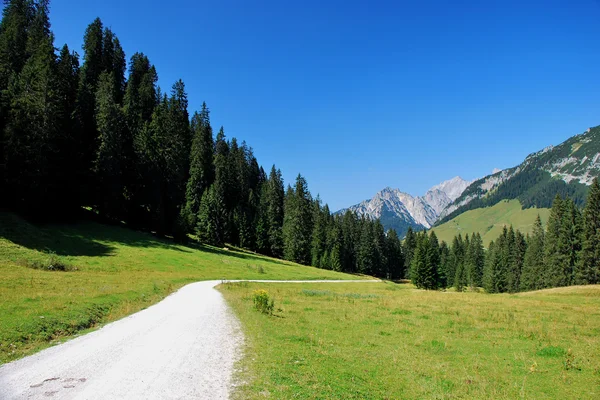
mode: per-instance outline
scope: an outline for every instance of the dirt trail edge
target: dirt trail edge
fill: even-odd
[[[227,305],[223,297],[214,287],[223,281],[204,281],[187,285],[158,303],[130,316],[106,325],[100,329],[22,359],[0,366],[0,399],[202,399],[227,399],[231,390],[233,367],[240,354],[243,336],[239,322]],[[311,283],[380,282],[375,280],[349,281],[248,281],[270,283]]]

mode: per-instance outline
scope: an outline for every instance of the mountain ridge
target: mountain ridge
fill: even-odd
[[[365,200],[358,204],[339,210],[337,214],[342,214],[349,210],[363,216],[380,219],[385,229],[395,229],[401,237],[409,227],[418,230],[431,228],[436,222],[441,212],[459,196],[469,186],[470,182],[457,176],[430,188],[423,196],[414,196],[389,186],[381,190],[370,199]]]

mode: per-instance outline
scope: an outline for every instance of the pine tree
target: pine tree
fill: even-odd
[[[511,263],[509,269],[507,287],[508,292],[512,293],[519,292],[521,285],[520,281],[522,273],[527,245],[524,235],[518,230],[517,230],[514,236],[513,243],[513,247]]]
[[[205,102],[203,103],[201,112],[194,114],[191,123],[191,128],[193,136],[190,158],[190,165],[189,178],[186,185],[186,204],[183,212],[187,226],[192,227],[196,225],[196,216],[198,212],[201,198],[204,192],[214,182],[214,176],[213,151],[214,147],[212,129],[210,125],[209,112]]]
[[[75,113],[79,134],[79,141],[78,145],[80,149],[78,162],[79,184],[81,192],[81,201],[86,205],[92,204],[96,196],[95,189],[96,185],[92,171],[93,165],[97,151],[97,144],[98,134],[95,122],[95,104],[97,85],[103,68],[102,57],[103,33],[103,25],[100,19],[96,18],[86,29],[83,47],[84,53],[83,57],[84,62],[80,72],[80,80]]]
[[[481,287],[483,284],[483,272],[485,261],[485,253],[481,236],[478,232],[472,235],[471,244],[471,262],[470,279],[471,277],[470,285],[473,287]]]
[[[451,261],[451,256],[449,247],[445,241],[441,241],[439,246],[440,250],[440,267],[439,271],[440,287],[446,289],[448,280],[447,276],[447,272],[450,267],[449,265]]]
[[[405,258],[405,269],[406,273],[405,278],[409,278],[412,274],[412,272],[410,269],[412,265],[412,258],[417,244],[415,235],[413,231],[412,227],[409,226],[405,237],[403,243],[403,251]]]
[[[410,271],[410,278],[413,285],[420,289],[427,289],[427,253],[429,249],[429,241],[425,233],[417,233],[414,238],[416,245],[411,262]]]
[[[552,206],[547,226],[547,231],[545,243],[544,256],[545,271],[544,272],[544,287],[555,287],[567,285],[566,284],[564,271],[569,262],[567,252],[568,245],[565,241],[565,236],[563,224],[565,220],[564,216],[566,212],[565,203],[557,194]]]
[[[545,235],[540,216],[538,215],[533,226],[532,234],[528,242],[526,249],[520,283],[520,290],[523,291],[537,290],[543,287],[544,257]]]
[[[498,258],[496,255],[497,253],[495,241],[491,241],[488,247],[487,254],[486,254],[484,267],[483,276],[482,280],[483,286],[488,293],[496,293],[495,280],[495,272],[497,269]]]
[[[441,287],[440,273],[440,261],[441,263],[438,240],[434,231],[431,231],[427,243],[426,263],[422,280],[425,289],[435,290]]]
[[[296,179],[295,189],[288,189],[285,201],[285,208],[283,229],[284,249],[284,255],[287,260],[293,261],[305,265],[309,265],[311,260],[310,253],[310,244],[313,221],[312,222],[311,198],[305,178],[299,174]]]
[[[342,217],[341,228],[343,247],[341,251],[342,267],[342,271],[351,273],[358,271],[357,262],[357,254],[358,244],[360,237],[360,233],[358,227],[358,222],[357,215],[347,210]]]
[[[402,245],[396,231],[392,229],[389,229],[386,236],[387,265],[387,270],[389,274],[386,278],[396,281],[404,278],[405,274],[404,258],[402,252]]]
[[[284,244],[283,239],[284,207],[284,200],[285,194],[284,189],[284,185],[281,171],[275,168],[273,164],[267,183],[267,189],[266,193],[267,199],[267,211],[268,237],[270,252],[274,257],[283,257]]]
[[[224,231],[223,229],[226,216],[224,202],[220,194],[213,184],[203,194],[198,213],[196,229],[196,234],[201,242],[221,247],[224,243]]]
[[[311,265],[318,268],[322,268],[331,269],[327,267],[328,261],[323,260],[323,257],[326,251],[327,231],[327,218],[321,207],[321,201],[318,195],[313,204],[313,221],[314,221],[312,234],[311,247]]]
[[[457,291],[462,291],[468,284],[467,270],[465,266],[465,243],[462,238],[461,234],[460,234],[454,238],[451,252],[452,256],[451,261],[451,267],[449,271],[449,277],[454,277],[454,286]],[[452,284],[448,281],[447,286],[452,286]]]
[[[579,254],[579,258],[575,274],[575,284],[595,284],[600,283],[600,185],[597,178],[595,178],[590,188],[583,214],[582,243],[582,248]]]
[[[373,225],[368,217],[367,218],[363,217],[360,222],[360,233],[357,254],[357,260],[358,272],[367,275],[372,275],[375,270],[375,249],[373,245],[375,235],[374,234]]]
[[[44,215],[44,210],[53,210],[56,206],[55,201],[61,200],[57,188],[61,185],[57,182],[56,165],[52,162],[57,159],[58,150],[56,146],[60,132],[60,102],[53,40],[48,17],[48,1],[40,1],[35,4],[31,21],[27,28],[26,52],[29,56],[19,73],[12,76],[11,84],[4,94],[10,100],[4,135],[5,144],[4,153],[6,184],[6,192],[12,197],[14,206],[31,214]]]
[[[124,155],[123,134],[125,127],[125,118],[121,108],[115,101],[114,79],[111,73],[103,72],[100,77],[96,98],[96,123],[100,136],[100,143],[94,166],[94,170],[98,178],[100,189],[98,195],[100,199],[100,210],[103,214],[113,218],[122,218],[124,211],[124,184],[123,180],[124,162]]]

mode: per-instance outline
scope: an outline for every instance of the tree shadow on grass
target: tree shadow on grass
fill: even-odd
[[[234,257],[245,260],[251,261],[272,263],[281,265],[286,266],[291,266],[284,261],[272,258],[268,258],[264,256],[235,249],[226,250],[198,243],[190,242],[185,246],[192,248],[205,252],[221,255],[227,257]]]
[[[171,243],[166,239],[160,239],[149,233],[135,231],[124,227],[107,225],[88,221],[80,221],[67,224],[39,224],[30,222],[15,214],[6,212],[0,212],[0,236],[18,245],[34,250],[53,253],[63,256],[87,256],[94,257],[109,256],[113,254],[116,248],[115,244],[121,244],[134,247],[161,248],[183,252],[191,252],[191,251]]]

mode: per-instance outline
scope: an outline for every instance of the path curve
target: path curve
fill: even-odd
[[[222,295],[214,287],[224,281],[204,281],[187,285],[153,306],[105,326],[100,329],[16,361],[0,366],[0,399],[87,399],[227,399],[232,387],[233,368],[242,348],[243,338],[240,323],[228,307]],[[276,283],[318,283],[381,282],[374,280],[350,281],[330,281],[326,280],[290,281],[247,280],[251,282]]]

